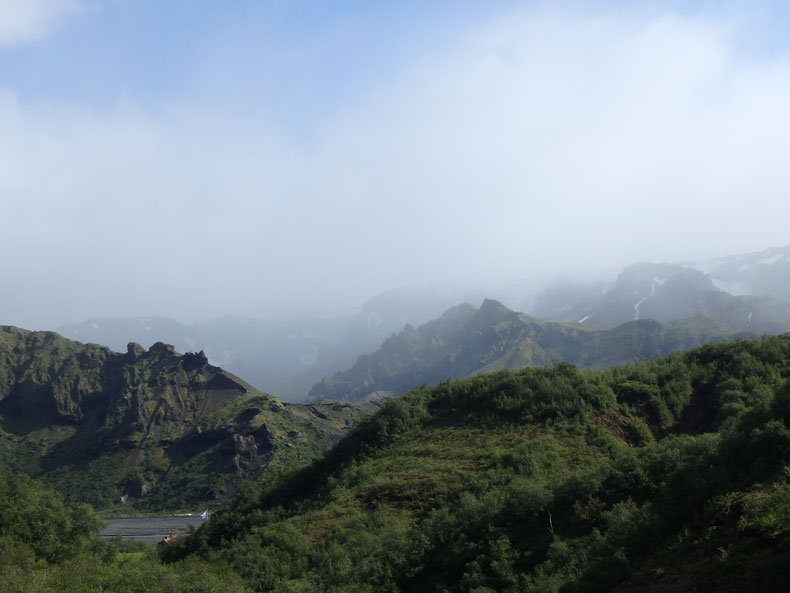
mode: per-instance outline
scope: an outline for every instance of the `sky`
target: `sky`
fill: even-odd
[[[0,323],[45,330],[89,318],[163,315],[187,322],[228,314],[264,317],[350,308],[389,288],[444,282],[489,283],[609,269],[638,261],[687,261],[787,245],[790,214],[790,9],[782,2],[598,2],[436,1],[372,2],[293,0],[219,2],[203,0],[0,0]]]

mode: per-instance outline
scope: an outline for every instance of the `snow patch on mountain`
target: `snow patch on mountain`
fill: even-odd
[[[634,320],[639,320],[640,318],[640,314],[639,310],[640,306],[645,302],[643,301],[647,300],[647,297],[643,297],[633,306],[634,310]]]
[[[640,312],[639,310],[642,304],[649,298],[655,295],[657,288],[661,286],[666,282],[667,278],[654,277],[651,283],[651,289],[650,293],[646,296],[641,298],[634,306],[634,320],[640,320]]]

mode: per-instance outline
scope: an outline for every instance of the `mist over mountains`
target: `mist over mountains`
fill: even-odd
[[[348,368],[359,355],[376,349],[384,338],[400,330],[407,324],[421,324],[440,315],[448,307],[457,303],[454,298],[428,291],[393,290],[373,298],[357,309],[334,315],[313,315],[276,320],[267,320],[229,316],[188,324],[162,317],[90,320],[61,326],[57,331],[65,337],[85,343],[97,343],[118,351],[124,351],[128,341],[148,345],[161,341],[171,344],[180,352],[204,350],[211,362],[235,373],[265,392],[289,399],[303,399],[309,387],[326,375]]]
[[[528,367],[549,367],[562,362],[571,363],[581,368],[600,369],[646,360],[704,344],[753,335],[738,331],[727,325],[703,316],[663,323],[648,319],[630,321],[608,330],[599,330],[578,325],[539,320],[510,310],[497,301],[487,300],[478,308],[463,304],[451,309],[439,319],[416,328],[408,325],[402,332],[387,339],[376,353],[361,356],[350,370],[325,378],[310,389],[310,397],[358,401],[401,395],[423,384],[434,385],[444,380],[467,377],[481,373]]]
[[[790,311],[787,306],[790,301],[790,247],[768,249],[761,252],[718,258],[712,261],[695,264],[666,264],[636,263],[624,269],[611,284],[601,282],[559,284],[550,287],[538,295],[535,305],[530,312],[537,317],[576,322],[598,328],[609,329],[627,321],[643,319],[670,321],[698,315],[705,315],[741,330],[759,333],[780,333],[789,329]]]
[[[303,400],[312,388],[314,394],[345,399],[336,389],[320,390],[322,379],[351,368],[360,356],[374,353],[398,332],[416,335],[415,328],[433,320],[447,332],[447,324],[466,320],[477,308],[465,301],[482,302],[486,296],[498,297],[509,314],[523,310],[533,325],[542,319],[579,325],[590,329],[611,330],[629,322],[650,320],[675,323],[660,329],[647,323],[631,327],[639,332],[651,326],[656,333],[647,345],[619,355],[601,351],[597,360],[570,353],[568,346],[537,346],[544,354],[522,354],[526,347],[513,337],[499,339],[500,362],[493,366],[471,355],[466,365],[453,371],[435,369],[430,381],[498,368],[551,364],[560,360],[597,367],[644,359],[709,341],[741,335],[778,334],[790,329],[790,246],[752,253],[721,257],[705,262],[669,264],[639,263],[627,266],[612,281],[608,272],[582,282],[556,282],[542,289],[539,284],[526,282],[475,290],[446,286],[392,290],[375,297],[358,308],[335,315],[312,315],[276,320],[265,320],[230,316],[188,324],[161,317],[89,320],[59,327],[59,334],[78,341],[101,344],[121,352],[129,341],[149,345],[162,340],[181,352],[204,350],[210,361],[244,378],[263,391],[290,400]],[[561,329],[562,336],[592,336],[581,327]],[[500,353],[515,347],[523,352],[504,361]],[[682,339],[675,335],[683,325],[679,321],[691,318]],[[471,336],[458,334],[453,341],[471,340]],[[447,338],[432,337],[435,346]],[[422,350],[419,356],[438,357]]]
[[[790,143],[790,3],[767,1],[492,0],[487,2],[441,2],[0,0],[0,593],[778,593],[787,593],[790,577]],[[100,524],[130,514],[152,544],[102,537]],[[176,535],[173,519],[202,526]]]

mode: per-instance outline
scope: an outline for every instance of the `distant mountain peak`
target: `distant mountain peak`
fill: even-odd
[[[147,353],[150,356],[166,357],[174,354],[175,350],[174,346],[163,342],[155,342],[149,349]]]
[[[486,298],[477,311],[469,320],[466,325],[466,331],[478,331],[493,327],[504,321],[509,317],[516,315],[516,314],[497,300]]]
[[[513,311],[498,301],[486,297],[474,317],[474,321],[489,324],[493,324],[500,321],[513,314]]]
[[[139,344],[135,342],[129,342],[127,345],[127,357],[133,362],[140,358],[146,352],[144,347]]]
[[[389,338],[377,352],[360,357],[349,370],[325,378],[310,390],[310,396],[317,399],[330,398],[364,401],[376,394],[399,395],[423,383],[434,384],[449,377],[456,378],[483,372],[527,366],[548,366],[564,361],[588,368],[603,368],[653,357],[700,344],[732,338],[738,333],[734,328],[701,318],[663,324],[651,319],[632,320],[608,331],[536,319],[514,312],[494,299],[486,299],[469,319],[460,318],[430,322],[417,328],[409,327]],[[453,313],[468,310],[458,307]]]

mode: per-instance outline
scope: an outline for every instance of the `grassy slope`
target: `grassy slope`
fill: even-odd
[[[619,591],[641,591],[651,584],[664,584],[669,590],[784,591],[790,559],[790,389],[790,335],[760,341],[713,345],[656,361],[600,372],[579,372],[573,366],[500,372],[419,389],[385,404],[380,413],[357,428],[322,460],[268,488],[251,487],[187,541],[165,552],[169,560],[197,553],[226,561],[258,590],[393,591],[607,591],[621,583]]]

